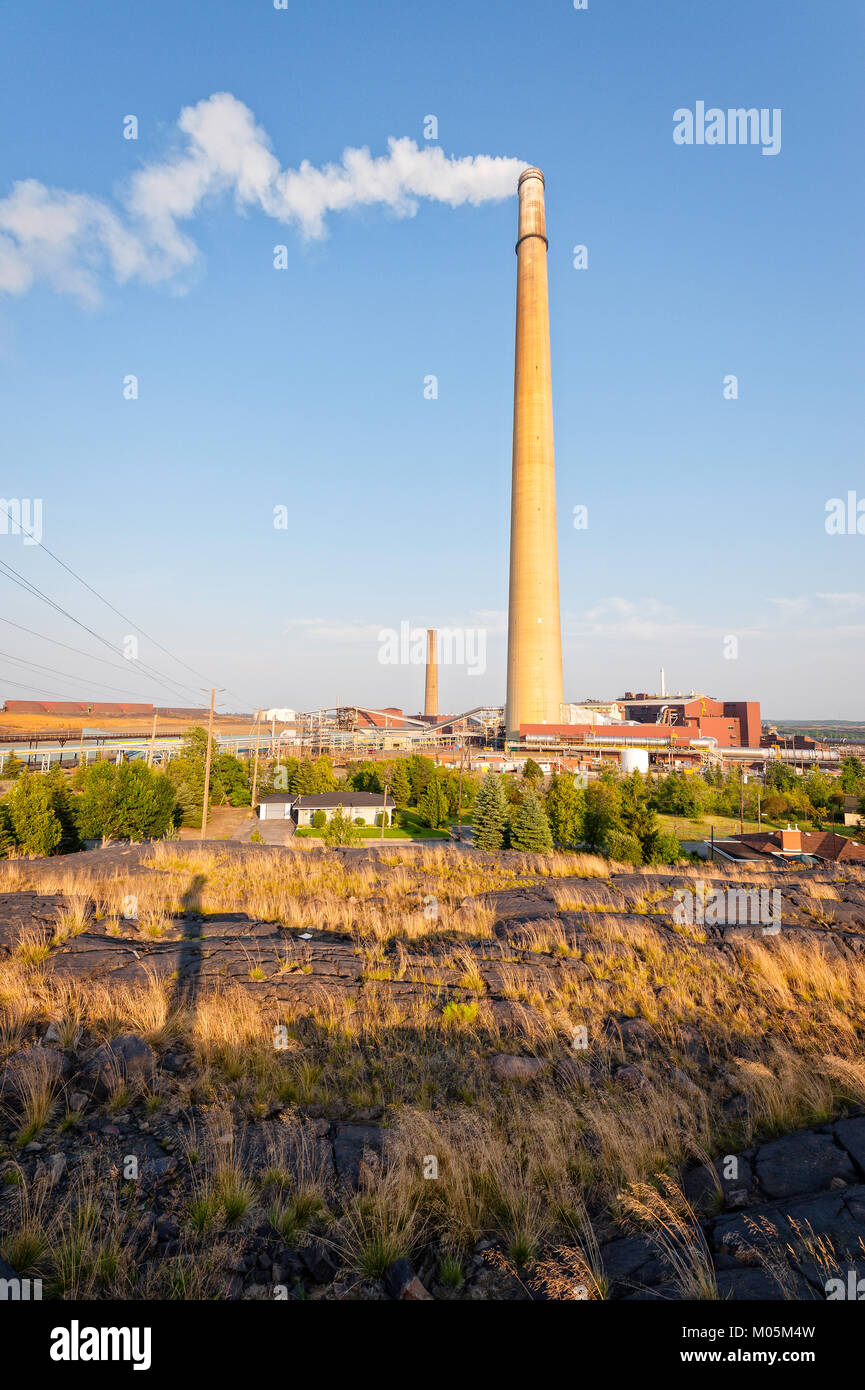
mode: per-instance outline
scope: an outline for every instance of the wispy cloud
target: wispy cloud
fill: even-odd
[[[817,593],[816,597],[831,606],[841,608],[859,608],[865,606],[865,593],[849,592],[845,593]]]
[[[808,612],[812,607],[812,601],[808,597],[803,596],[794,598],[781,597],[777,598],[770,598],[766,601],[778,610],[783,616],[800,616]]]
[[[670,606],[650,597],[632,600],[612,595],[581,614],[566,615],[565,626],[567,636],[585,638],[606,636],[618,640],[652,641],[684,636],[692,636],[709,630],[701,625],[680,620]]]
[[[448,157],[439,146],[420,148],[410,138],[390,138],[387,154],[376,157],[366,148],[345,148],[340,162],[317,167],[304,160],[297,169],[283,169],[271,148],[270,140],[247,106],[225,91],[181,110],[172,155],[135,173],[114,206],[86,194],[50,188],[32,178],[17,182],[0,205],[0,293],[22,295],[38,282],[90,305],[98,303],[104,276],[120,284],[135,279],[150,283],[168,280],[189,267],[198,257],[197,247],[180,226],[194,217],[207,199],[230,194],[238,210],[255,209],[313,239],[324,236],[328,214],[377,203],[402,216],[414,216],[421,198],[456,206],[512,197],[525,161],[501,156]]]
[[[381,625],[352,621],[348,622],[321,618],[295,618],[287,621],[283,629],[283,635],[294,633],[335,646],[374,644],[378,642]]]
[[[467,622],[463,615],[451,620],[440,615],[434,620],[422,613],[414,616],[402,615],[395,617],[389,614],[381,621],[373,623],[359,619],[349,621],[316,617],[299,617],[286,620],[283,626],[283,636],[294,634],[334,646],[355,646],[372,644],[378,647],[383,629],[399,630],[401,622],[407,622],[412,630],[421,631],[428,628],[459,630],[483,630],[490,636],[500,636],[507,632],[507,616],[505,612],[494,610],[474,610]]]

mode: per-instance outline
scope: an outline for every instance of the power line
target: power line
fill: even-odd
[[[105,664],[114,669],[126,669],[117,666],[116,662],[110,662],[93,654],[37,632],[0,615],[0,621],[29,635],[84,657],[90,660]],[[133,671],[138,668],[133,667]]]
[[[6,572],[5,576],[29,593],[45,602],[56,611],[84,630],[116,655],[115,645],[75,617],[29,581],[20,576],[15,569],[0,559],[0,571]],[[175,698],[187,699],[192,688],[185,686],[173,678],[165,676],[147,664],[139,660],[137,664],[140,669],[166,689],[171,691]]]
[[[36,693],[38,697],[48,696],[49,698],[78,703],[73,696],[66,692],[47,691],[42,687],[22,683],[9,680],[4,677],[3,685],[9,685],[21,689]],[[24,735],[24,731],[22,731],[22,738]]]
[[[51,675],[77,682],[80,678],[73,674],[60,671],[55,668],[45,666],[0,650],[0,656],[17,663],[31,668],[37,671],[47,672]],[[136,696],[137,692],[111,686],[101,682],[93,681],[88,678],[88,685],[107,690],[111,692]]]
[[[137,631],[172,660],[206,682],[207,686],[213,686],[212,682],[195,668],[180,659],[126,616],[75,571],[63,561],[30,531],[26,528],[4,507],[0,507],[0,511],[10,518],[18,529],[26,534],[57,563],[125,622]],[[242,703],[246,702],[234,692],[226,690]]]

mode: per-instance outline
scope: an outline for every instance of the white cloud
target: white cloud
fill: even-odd
[[[794,598],[769,598],[767,602],[778,608],[783,615],[802,615],[811,609],[811,600],[805,596]]]
[[[833,607],[848,608],[856,608],[865,606],[865,594],[856,592],[838,593],[817,593],[816,597]]]
[[[377,644],[381,626],[355,621],[346,622],[321,618],[288,619],[283,630],[284,635],[295,632],[318,641],[323,641],[332,645]]]
[[[254,208],[312,238],[325,236],[327,214],[377,203],[402,216],[413,216],[422,197],[456,206],[513,197],[524,162],[514,158],[482,155],[453,158],[434,145],[420,149],[410,138],[389,139],[387,155],[374,157],[367,148],[346,148],[340,162],[318,168],[303,160],[298,169],[283,169],[249,108],[225,91],[182,110],[177,125],[177,149],[171,157],[142,169],[130,178],[116,209],[89,195],[50,188],[31,178],[17,183],[0,203],[0,294],[21,295],[38,282],[92,305],[100,300],[100,281],[107,274],[121,284],[132,278],[152,283],[168,279],[192,265],[199,252],[179,224],[193,218],[207,199],[232,194],[238,210]]]
[[[586,638],[598,636],[606,636],[624,639],[653,641],[697,634],[708,630],[697,624],[681,622],[677,618],[673,609],[653,598],[646,597],[635,601],[613,596],[605,599],[580,615],[567,615],[566,622],[567,635]]]

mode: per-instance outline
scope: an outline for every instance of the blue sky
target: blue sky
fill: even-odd
[[[715,6],[686,0],[593,0],[580,12],[568,0],[352,4],[339,0],[274,10],[272,0],[33,7],[12,0],[0,21],[0,206],[22,179],[84,195],[121,214],[136,172],[178,158],[180,111],[224,91],[249,109],[283,169],[339,162],[347,146],[387,155],[389,137],[408,137],[425,150],[424,117],[433,113],[446,156],[508,156],[546,172],[565,688],[569,700],[655,687],[663,664],[669,688],[760,700],[766,716],[862,718],[865,535],[827,535],[826,501],[865,489],[863,450],[862,86],[863,10],[851,0],[824,6],[741,0]],[[423,668],[380,664],[378,632],[402,623],[487,629],[486,673],[447,667],[439,680],[445,708],[504,700],[516,198],[455,206],[421,197],[412,216],[376,204],[329,213],[322,238],[226,195],[206,197],[180,228],[196,253],[158,283],[94,266],[89,303],[40,276],[0,294],[0,496],[43,499],[43,542],[202,678],[140,639],[140,657],[195,690],[208,679],[229,688],[225,708],[277,704],[306,709],[337,700],[417,709],[423,697]],[[0,680],[45,681],[45,693],[85,695],[97,679],[163,704],[170,696],[121,658],[109,669],[0,625],[0,650],[71,674],[51,677],[0,663]],[[782,109],[782,151],[769,158],[758,147],[674,145],[673,112],[694,105]],[[0,535],[0,556],[120,649],[131,628],[20,536]],[[38,600],[3,580],[0,614],[104,658],[108,652]],[[139,140],[123,139],[125,115],[138,116]],[[123,378],[138,376],[139,399],[123,399]],[[572,267],[574,245],[588,246],[588,269]],[[724,400],[723,379],[738,376],[739,399]],[[288,247],[287,270],[273,269],[274,245]],[[43,693],[40,685],[0,690],[2,697]],[[572,527],[576,505],[588,507],[588,529]],[[427,375],[438,377],[438,399],[423,398]],[[275,506],[287,507],[287,529],[273,528]]]

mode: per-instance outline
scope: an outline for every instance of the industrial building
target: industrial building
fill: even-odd
[[[759,748],[761,741],[760,703],[752,701],[723,701],[694,692],[686,696],[635,694],[628,692],[618,702],[623,709],[625,721],[643,724],[660,725],[680,731],[688,731],[700,738],[714,738],[719,747],[738,747]]]

